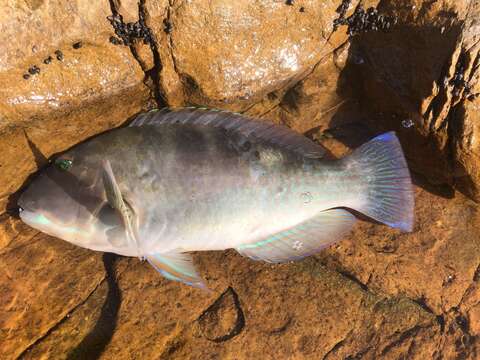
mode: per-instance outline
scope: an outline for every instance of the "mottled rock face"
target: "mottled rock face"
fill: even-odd
[[[451,358],[477,359],[480,352],[480,243],[479,206],[470,199],[480,200],[480,1],[359,0],[231,1],[178,0],[66,1],[31,0],[22,2],[8,1],[0,5],[0,235],[0,323],[0,352],[6,358],[104,358],[207,359],[296,358],[300,359]],[[233,251],[200,253],[194,259],[213,293],[206,293],[165,279],[138,259],[117,258],[87,251],[35,231],[10,215],[23,185],[53,155],[107,129],[119,126],[137,113],[153,106],[179,106],[192,104],[241,111],[287,125],[324,144],[337,157],[382,131],[397,130],[416,179],[416,225],[413,234],[402,234],[362,220],[345,240],[318,255],[299,262],[274,266],[244,259]]]
[[[332,32],[332,20],[335,16],[335,1],[303,1],[304,11],[299,11],[299,6],[285,6],[285,2],[277,2],[268,0],[256,1],[219,1],[210,2],[194,1],[174,7],[170,20],[173,28],[171,33],[173,61],[181,80],[186,88],[186,101],[211,104],[216,106],[240,102],[250,103],[254,99],[260,99],[270,92],[284,86],[295,78],[309,70],[324,55],[330,52],[333,47],[325,41]]]

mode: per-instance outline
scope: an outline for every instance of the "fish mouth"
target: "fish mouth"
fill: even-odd
[[[33,209],[29,206],[29,202],[25,200],[25,193],[22,193],[17,202],[18,210],[19,214],[21,214],[25,211],[28,211],[33,212]],[[32,204],[30,201],[30,206]]]
[[[22,221],[28,225],[35,228],[39,225],[35,226],[35,219],[38,215],[37,213],[31,210],[25,208],[20,205],[19,206],[19,216]]]
[[[49,218],[42,213],[37,211],[33,211],[28,209],[22,209],[19,213],[20,219],[26,224],[32,228],[48,235],[61,238],[57,232],[55,225]]]

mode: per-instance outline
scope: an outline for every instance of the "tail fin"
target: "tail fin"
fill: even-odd
[[[356,168],[366,182],[366,203],[357,210],[374,219],[389,226],[406,231],[412,231],[414,218],[414,198],[410,175],[401,146],[394,132],[389,132],[378,136],[355,150],[345,161],[352,162],[352,167]]]

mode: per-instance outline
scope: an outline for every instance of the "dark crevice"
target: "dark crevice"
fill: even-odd
[[[472,66],[468,81],[472,81],[476,72],[479,70],[480,70],[480,49],[479,52],[477,54]],[[480,42],[480,41],[478,42],[479,44]]]
[[[458,353],[461,355],[460,358],[465,358],[469,348],[475,353],[475,348],[473,345],[478,337],[471,334],[470,331],[470,324],[468,318],[461,313],[458,308],[453,308],[451,313],[452,317],[453,317],[449,327],[449,332],[453,333],[457,329],[461,330],[462,335],[457,338],[455,342],[455,346]]]
[[[145,0],[139,0],[138,5],[138,20],[135,22],[125,23],[122,16],[119,12],[114,1],[109,0],[112,15],[106,18],[110,21],[115,33],[121,40],[114,41],[129,47],[132,55],[142,68],[145,74],[144,83],[152,92],[157,108],[165,107],[165,100],[162,94],[160,83],[160,74],[162,69],[162,65],[155,36],[153,32],[147,23],[148,17],[145,5]],[[140,41],[150,46],[154,63],[152,69],[146,69],[144,63],[140,57],[135,47]]]
[[[323,358],[325,360],[329,355],[337,350],[342,346],[343,346],[344,340],[341,340],[341,341],[335,344],[334,347],[327,352]]]
[[[368,346],[364,349],[352,355],[347,355],[345,358],[345,360],[358,360],[363,358],[365,354],[375,348],[375,345],[372,345]]]
[[[443,333],[445,329],[445,318],[443,314],[437,314],[426,304],[426,300],[425,297],[421,297],[416,299],[412,298],[408,298],[414,302],[418,305],[425,311],[430,314],[435,316],[435,319],[438,324],[440,328],[440,332]]]
[[[79,303],[75,306],[62,318],[45,332],[42,336],[37,339],[25,349],[21,352],[17,359],[24,358],[22,357],[31,351],[31,350],[39,344],[45,339],[55,330],[67,320],[70,318],[71,314],[75,312],[79,307],[83,306],[98,289],[102,285],[105,280],[105,278],[98,282],[92,291]]]
[[[177,67],[176,59],[173,53],[173,40],[171,35],[172,29],[171,30],[172,25],[171,16],[171,9],[173,5],[174,4],[170,1],[169,0],[169,5],[167,11],[167,15],[166,22],[170,27],[170,31],[167,32],[167,37],[169,45],[169,51],[172,61],[175,73],[176,72],[180,77],[180,74]]]
[[[115,263],[119,256],[111,253],[104,253],[103,257],[103,261],[106,274],[106,280],[108,284],[108,292],[101,310],[100,315],[94,327],[77,346],[68,353],[67,359],[98,359],[112,339],[114,332],[116,328],[121,301],[121,294],[115,273]]]
[[[351,0],[344,0],[336,10],[339,15],[340,16],[333,21],[333,31],[336,31],[340,25],[347,25],[347,35],[352,36],[362,33],[372,31],[387,31],[397,23],[397,18],[392,17],[381,14],[376,8],[371,7],[365,10],[360,1],[351,16],[345,18],[349,5],[350,7]]]
[[[450,85],[453,86],[453,102],[465,97],[470,93],[471,89],[469,82],[465,78],[465,73],[467,69],[468,65],[467,54],[463,48],[459,56],[455,67],[455,71],[453,77],[449,82]]]
[[[339,273],[343,276],[354,282],[361,287],[361,289],[367,292],[369,292],[368,286],[362,282],[354,275],[353,274],[346,271],[338,270]]]
[[[475,282],[479,282],[480,280],[480,263],[477,267],[477,268],[473,276],[473,281]]]
[[[419,298],[415,299],[412,298],[411,300],[421,307],[424,310],[430,314],[435,315],[436,315],[434,311],[426,304],[424,296]]]
[[[233,327],[227,334],[216,337],[207,337],[208,340],[218,343],[224,342],[229,340],[238,335],[244,329],[245,325],[245,319],[243,311],[241,307],[238,295],[232,287],[228,287],[215,301],[215,302],[206,309],[202,313],[196,320],[200,322],[210,314],[218,312],[221,307],[225,297],[229,295],[232,296],[236,314],[236,321]]]
[[[429,125],[429,132],[434,133],[436,129],[442,129],[447,127],[448,121],[448,116],[445,117],[440,124],[437,124],[438,119],[444,105],[448,100],[448,85],[452,85],[456,82],[453,79],[456,75],[451,79],[448,78],[449,72],[452,64],[451,61],[444,64],[438,80],[437,78],[437,83],[441,90],[433,98],[430,102],[424,114],[423,113],[424,118],[431,118],[431,121]],[[456,37],[459,38],[461,31],[461,27],[457,27],[450,30],[456,32]],[[450,53],[451,51],[452,57],[455,50],[455,43],[452,43]],[[453,100],[451,100],[449,106],[453,106]]]
[[[161,61],[160,54],[158,48],[158,44],[153,33],[149,27],[147,23],[148,19],[148,15],[145,6],[145,0],[140,0],[138,5],[139,9],[139,17],[140,21],[143,21],[145,25],[150,31],[149,44],[152,52],[154,63],[154,67],[151,69],[145,72],[146,76],[152,80],[153,84],[153,91],[156,103],[158,108],[166,107],[166,102],[161,90],[160,74],[162,70],[163,66]]]
[[[455,318],[455,321],[458,325],[461,330],[465,333],[469,333],[469,324],[468,319],[464,316],[462,314],[458,313]]]
[[[464,129],[465,108],[464,107],[463,100],[454,105],[452,104],[445,121],[448,122],[447,131],[447,148],[448,150],[447,157],[451,167],[458,175],[453,177],[453,183],[456,189],[468,197],[472,198],[471,189],[474,189],[475,187],[471,178],[463,167],[463,165],[456,160],[457,148],[457,139],[461,138],[461,135]],[[460,178],[457,176],[460,175]]]
[[[383,356],[387,354],[391,349],[393,349],[404,342],[410,338],[414,337],[420,331],[421,327],[417,325],[412,328],[404,332],[400,335],[398,339],[389,344],[382,350],[381,355]]]
[[[343,339],[339,341],[323,356],[323,360],[326,360],[330,354],[334,353],[335,352],[344,345],[345,342],[352,332],[351,330]]]
[[[443,334],[445,331],[445,316],[443,315],[437,315],[436,318],[436,320],[440,327],[440,332]]]

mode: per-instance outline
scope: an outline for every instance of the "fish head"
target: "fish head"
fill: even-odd
[[[108,203],[106,199],[100,168],[101,159],[97,155],[82,156],[82,152],[70,151],[55,159],[25,190],[18,201],[21,219],[28,225],[49,235],[62,239],[79,246],[95,250],[115,252],[127,243],[124,226],[121,218],[117,213]]]

